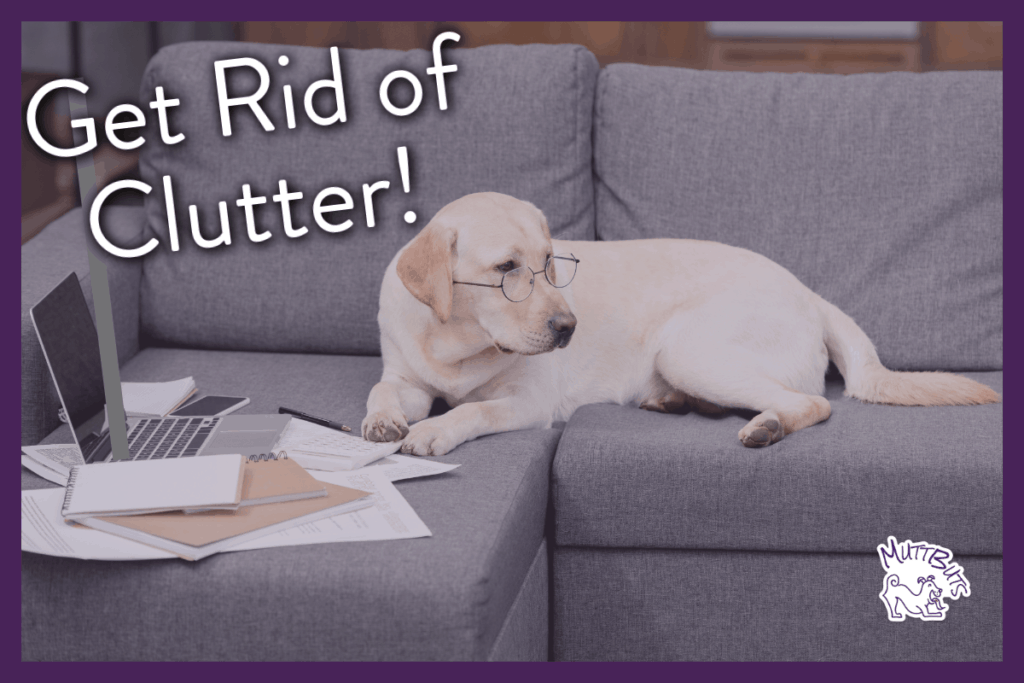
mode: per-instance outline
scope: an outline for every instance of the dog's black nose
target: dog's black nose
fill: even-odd
[[[559,313],[549,319],[548,325],[552,330],[557,347],[562,348],[567,346],[574,332],[577,322],[576,317],[571,313]]]

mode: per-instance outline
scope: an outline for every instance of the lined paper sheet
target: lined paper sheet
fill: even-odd
[[[65,489],[50,489],[22,491],[22,550],[48,555],[96,560],[134,560],[175,558],[173,554],[113,535],[80,526],[71,526],[65,523],[61,514]]]

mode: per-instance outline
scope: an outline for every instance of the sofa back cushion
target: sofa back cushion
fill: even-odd
[[[595,114],[595,165],[598,238],[607,240],[664,237],[714,240],[760,252],[789,269],[805,284],[852,316],[874,341],[884,364],[897,369],[985,370],[1002,368],[1002,72],[887,73],[850,76],[715,72],[615,64],[600,73]]]
[[[445,204],[472,192],[496,190],[534,203],[546,213],[553,236],[568,239],[593,239],[591,117],[598,65],[592,54],[577,46],[502,46],[444,50],[444,62],[459,68],[445,77],[448,109],[440,111],[435,78],[425,72],[434,63],[429,51],[340,50],[347,121],[324,127],[311,123],[304,110],[304,94],[312,82],[332,77],[331,56],[327,49],[204,41],[163,48],[148,65],[142,88],[143,102],[153,101],[156,86],[181,103],[169,112],[170,132],[187,136],[179,145],[161,144],[153,121],[141,158],[142,178],[154,188],[146,198],[147,221],[162,245],[144,260],[140,325],[146,340],[155,344],[235,350],[361,354],[379,354],[378,297],[383,272],[395,253]],[[214,61],[253,56],[269,70],[272,85],[260,102],[276,129],[266,133],[246,106],[231,109],[232,136],[221,135]],[[377,92],[386,75],[400,69],[413,73],[422,84],[422,102],[416,113],[400,118],[385,111]],[[355,202],[353,211],[323,215],[331,223],[354,222],[348,230],[332,235],[318,227],[311,208],[319,191],[332,186],[344,188]],[[189,205],[196,205],[204,236],[220,235],[219,201],[227,202],[232,244],[209,249],[198,249],[191,236]],[[285,236],[281,205],[272,201],[282,179],[305,196],[291,204],[293,228],[308,227],[309,233],[295,239]],[[244,210],[236,205],[245,183],[268,201],[254,208],[255,226],[273,237],[255,244],[247,236]],[[253,68],[228,69],[227,90],[231,97],[253,93],[259,84]],[[171,176],[181,251],[171,252],[162,177]],[[367,228],[362,187],[385,179],[391,187],[374,195],[375,228]],[[411,102],[413,90],[399,78],[389,91],[397,107]],[[396,151],[408,147],[411,191],[404,193]],[[319,114],[326,117],[338,108],[329,90],[313,100]],[[284,85],[291,85],[297,126],[287,128]],[[403,220],[407,210],[418,215],[412,226]]]

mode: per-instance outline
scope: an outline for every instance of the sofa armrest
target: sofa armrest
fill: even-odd
[[[29,309],[72,271],[78,275],[89,306],[93,307],[86,240],[93,241],[87,234],[82,208],[78,208],[66,214],[49,225],[21,248],[21,361],[22,415],[21,434],[22,444],[35,444],[59,425],[57,413],[60,403],[29,314]],[[139,351],[139,297],[142,259],[123,259],[112,256],[95,247],[95,251],[107,266],[111,295],[119,364],[123,364]],[[110,206],[103,211],[103,230],[114,243],[127,248],[143,243],[147,233],[144,209],[140,206]]]

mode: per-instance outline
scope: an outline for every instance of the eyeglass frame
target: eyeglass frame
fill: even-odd
[[[550,261],[557,259],[572,261],[578,266],[580,260],[571,253],[567,256],[557,255],[548,257],[545,263],[545,268],[540,271],[533,271],[531,267],[524,265],[503,273],[501,284],[496,285],[481,283],[473,283],[453,280],[453,284],[459,284],[501,289],[503,294],[507,300],[513,303],[520,303],[528,299],[532,294],[535,288],[535,276],[541,273],[545,274],[545,278],[552,287],[560,289],[568,286],[575,277],[575,269],[572,278],[565,284],[560,286],[553,284],[547,274],[547,266]],[[523,299],[516,301],[510,298],[503,288],[505,276],[523,268],[527,269],[531,273],[530,292]]]

